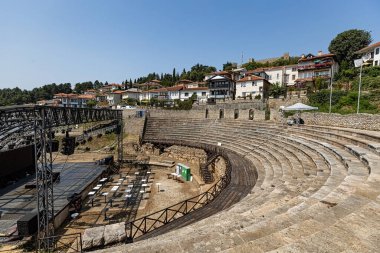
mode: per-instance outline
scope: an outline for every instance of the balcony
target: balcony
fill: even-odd
[[[209,89],[224,89],[228,90],[230,87],[230,85],[211,85],[210,84]]]
[[[298,66],[298,70],[306,70],[317,69],[330,68],[333,64],[332,62],[328,62],[326,63],[311,64],[307,65],[300,65]]]

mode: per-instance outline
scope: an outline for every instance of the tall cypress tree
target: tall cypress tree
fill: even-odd
[[[177,69],[173,68],[172,78],[173,84],[176,82],[176,70]]]

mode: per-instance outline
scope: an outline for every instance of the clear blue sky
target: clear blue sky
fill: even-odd
[[[0,0],[0,88],[20,86],[23,90],[49,83],[92,81],[96,80],[120,83],[127,78],[134,78],[152,72],[171,72],[174,66],[179,72],[197,63],[212,65],[220,69],[226,61],[240,62],[242,50],[246,61],[250,57],[257,59],[279,56],[286,52],[295,55],[311,52],[315,53],[319,50],[327,51],[328,44],[335,35],[347,29],[356,28],[372,31],[372,36],[375,41],[380,41],[380,21],[379,16],[380,0],[324,0],[300,1],[260,0],[233,1],[227,0],[137,0],[131,1],[95,0]]]

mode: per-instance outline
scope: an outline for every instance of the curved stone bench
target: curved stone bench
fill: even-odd
[[[379,214],[380,210],[380,157],[374,149],[380,141],[376,133],[329,127],[319,127],[301,126],[302,131],[297,132],[297,127],[287,127],[283,125],[263,122],[236,120],[183,119],[150,118],[147,125],[146,140],[159,141],[177,140],[186,143],[202,143],[216,145],[221,140],[223,148],[232,151],[237,165],[234,169],[238,169],[240,160],[250,162],[250,166],[257,167],[257,183],[237,202],[220,212],[215,212],[212,216],[200,215],[200,220],[184,227],[178,224],[180,228],[161,235],[128,245],[113,248],[113,252],[172,252],[213,252],[217,251],[234,252],[315,252],[319,251],[334,252],[375,252],[379,248],[380,228]],[[220,202],[228,202],[229,195],[227,193]],[[237,179],[234,186],[239,190],[239,183]],[[243,185],[253,183],[245,179]],[[366,166],[371,167],[370,171],[366,170]]]

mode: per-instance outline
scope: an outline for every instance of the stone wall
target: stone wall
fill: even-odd
[[[211,163],[211,165],[209,165],[208,169],[213,173],[215,181],[216,182],[225,175],[226,171],[226,162],[224,158],[220,156],[215,160],[215,164],[214,167]]]
[[[305,122],[305,124],[310,125],[315,125],[330,126],[352,128],[368,130],[373,130],[380,131],[380,114],[374,114],[376,115],[368,114],[353,114],[343,115],[334,113],[330,114],[326,113],[301,113],[301,117]]]
[[[221,108],[213,107],[209,108],[186,110],[175,110],[153,109],[149,110],[151,116],[155,117],[178,118],[195,118],[202,119],[206,118],[206,110],[208,110],[207,118],[212,119],[219,119],[220,114],[220,110],[223,110],[224,118],[229,119],[235,119],[235,109],[231,108]],[[265,120],[265,110],[258,110],[253,108],[249,109],[242,109],[236,108],[238,115],[238,119],[249,120],[249,111],[252,110],[253,112],[253,120]],[[273,111],[274,116],[276,112],[273,110],[271,110],[271,116]]]

